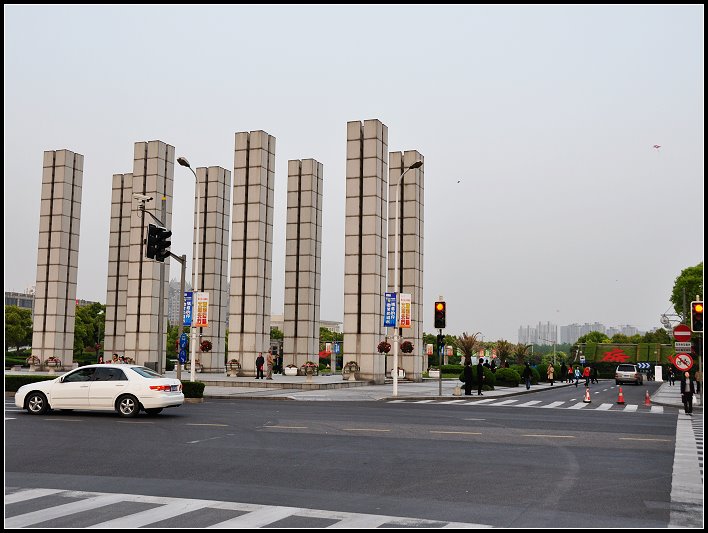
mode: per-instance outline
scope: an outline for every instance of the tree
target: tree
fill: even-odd
[[[670,300],[677,314],[682,317],[684,323],[688,323],[689,316],[684,316],[684,309],[683,305],[684,299],[684,288],[687,305],[698,295],[702,301],[703,295],[703,262],[701,261],[698,265],[684,269],[675,281]]]
[[[105,306],[97,302],[84,306],[79,306],[76,308],[74,341],[74,352],[83,353],[83,348],[88,347],[92,348],[98,344],[103,345],[104,334],[105,330]]]
[[[5,350],[7,351],[9,346],[13,346],[18,350],[24,346],[31,345],[32,341],[32,332],[33,328],[31,310],[12,305],[5,305]]]
[[[464,364],[471,364],[471,357],[476,354],[479,349],[481,344],[476,337],[477,334],[470,336],[464,331],[461,336],[455,338],[455,345],[463,354],[465,359]]]
[[[495,342],[495,348],[498,358],[503,362],[513,354],[514,344],[502,339]]]
[[[520,343],[513,346],[512,352],[514,356],[516,364],[524,364],[528,354],[528,352],[531,346],[523,343]]]
[[[598,331],[592,331],[580,337],[577,341],[578,344],[591,342],[594,343],[606,343],[604,344],[610,343],[609,337],[605,334]]]
[[[643,336],[639,342],[645,343],[649,343],[670,344],[672,341],[668,333],[665,329],[661,328],[652,332],[648,332]]]

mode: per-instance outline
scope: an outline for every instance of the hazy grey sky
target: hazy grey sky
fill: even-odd
[[[425,156],[425,331],[432,331],[433,301],[442,294],[448,302],[448,333],[482,332],[486,340],[516,340],[518,326],[540,322],[630,324],[646,329],[658,326],[678,273],[703,259],[704,6],[455,7],[421,6],[192,7],[4,6],[5,290],[22,290],[35,283],[42,151],[67,148],[85,155],[77,297],[105,302],[111,175],[131,171],[134,142],[159,139],[170,144],[195,167],[217,165],[233,170],[234,132],[263,129],[277,138],[272,311],[283,312],[287,160],[313,157],[324,164],[321,318],[340,321],[343,316],[343,294],[346,121],[377,118],[389,127],[389,150],[418,150]],[[190,251],[194,179],[189,170],[176,166],[172,250],[179,254]],[[170,276],[180,276],[176,262]]]

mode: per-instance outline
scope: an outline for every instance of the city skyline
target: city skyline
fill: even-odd
[[[265,130],[278,139],[275,173],[272,310],[283,311],[287,160],[311,158],[323,163],[321,318],[344,318],[344,224],[347,121],[378,119],[388,127],[390,151],[420,150],[426,160],[423,331],[432,332],[433,303],[441,294],[448,303],[448,333],[481,332],[488,338],[513,340],[517,326],[544,315],[556,323],[580,322],[584,316],[601,317],[604,323],[631,323],[649,331],[670,308],[671,287],[681,271],[702,261],[702,209],[684,209],[678,223],[666,217],[677,206],[688,205],[687,194],[703,199],[702,6],[444,6],[336,6],[173,7],[168,25],[160,6],[6,6],[5,110],[5,166],[5,289],[19,291],[35,283],[43,150],[69,149],[85,155],[77,298],[106,301],[111,176],[131,171],[134,142],[160,138],[195,165],[233,169],[233,134],[239,131]],[[179,255],[191,251],[194,179],[185,168],[175,169],[172,251]],[[353,39],[362,30],[378,39]]]

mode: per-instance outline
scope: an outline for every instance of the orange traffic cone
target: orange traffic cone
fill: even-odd
[[[651,406],[651,401],[648,390],[647,390],[645,394],[645,406]]]
[[[584,390],[586,390],[585,395],[585,397],[583,401],[585,403],[591,403],[591,400],[589,387],[588,387]]]
[[[624,398],[622,390],[622,388],[620,385],[619,389],[619,393],[617,403],[620,404],[625,404]]]

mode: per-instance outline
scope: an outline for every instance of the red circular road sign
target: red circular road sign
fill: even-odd
[[[675,367],[681,371],[688,371],[693,365],[693,361],[692,357],[688,354],[684,353],[675,354],[676,356],[673,363]]]
[[[684,324],[678,324],[673,330],[674,340],[681,342],[691,341],[691,331],[690,327]]]

